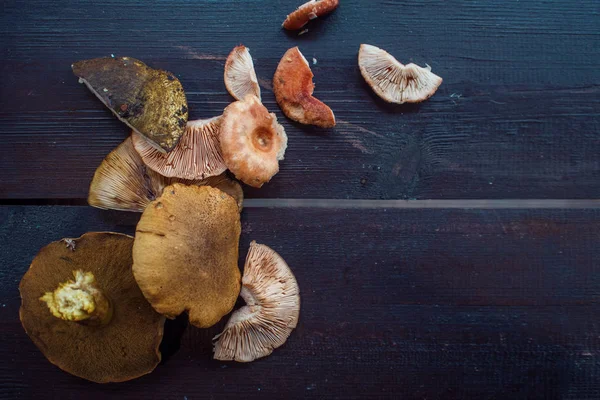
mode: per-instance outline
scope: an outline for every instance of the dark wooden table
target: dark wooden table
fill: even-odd
[[[1,17],[0,132],[0,255],[0,398],[114,398],[199,399],[203,398],[476,399],[600,399],[600,201],[600,128],[600,5],[597,0],[413,1],[387,0],[344,0],[336,13],[312,24],[302,37],[282,31],[279,24],[298,1],[28,1],[3,0]],[[247,365],[212,361],[210,339],[224,323],[206,331],[189,327],[183,317],[168,323],[164,362],[150,375],[128,383],[97,385],[69,376],[48,363],[22,330],[18,317],[18,282],[38,250],[48,242],[98,229],[132,233],[140,215],[87,208],[85,199],[92,174],[104,156],[129,133],[71,73],[70,64],[76,60],[110,55],[131,56],[177,74],[187,91],[191,119],[217,116],[231,100],[222,82],[224,58],[240,42],[250,47],[263,89],[264,105],[277,113],[289,136],[289,148],[278,176],[261,190],[244,189],[249,200],[243,213],[242,258],[251,239],[264,242],[280,252],[293,268],[302,290],[301,322],[286,344],[267,358]],[[445,81],[435,96],[421,105],[389,106],[374,96],[360,76],[356,60],[361,42],[381,46],[405,62],[428,63]],[[313,65],[317,96],[332,107],[338,119],[337,128],[325,131],[297,125],[281,116],[269,84],[282,53],[297,44]]]

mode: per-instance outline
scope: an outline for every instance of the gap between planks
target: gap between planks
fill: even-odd
[[[327,209],[600,209],[600,199],[503,199],[477,200],[473,199],[467,200],[377,200],[343,199],[294,199],[273,198],[269,199],[244,199],[244,208],[304,208]],[[86,199],[0,199],[0,206],[87,206]]]

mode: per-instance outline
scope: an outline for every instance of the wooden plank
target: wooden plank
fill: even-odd
[[[401,199],[406,198],[599,198],[600,132],[600,36],[597,31],[597,3],[593,0],[570,2],[517,1],[441,2],[428,0],[417,3],[395,0],[370,1],[346,0],[334,14],[312,25],[306,35],[286,34],[278,25],[294,5],[287,2],[208,1],[195,4],[183,1],[145,3],[114,1],[98,3],[84,1],[28,2],[27,8],[12,0],[3,3],[1,47],[0,133],[4,148],[0,163],[0,199],[85,199],[92,174],[102,158],[126,136],[127,131],[69,72],[73,60],[114,54],[137,57],[156,67],[170,69],[180,77],[188,94],[191,118],[216,116],[231,101],[222,82],[223,59],[234,45],[242,41],[251,48],[264,90],[265,105],[278,114],[290,137],[290,146],[279,175],[262,190],[248,190],[248,197]],[[360,43],[378,44],[406,62],[427,63],[446,80],[434,98],[421,105],[395,107],[384,104],[372,94],[358,73],[356,54]],[[340,123],[336,129],[326,132],[293,124],[282,116],[267,86],[281,54],[297,44],[313,64],[317,96],[332,106]]]
[[[294,270],[302,291],[301,322],[287,343],[266,359],[246,365],[212,361],[210,339],[224,323],[205,331],[185,326],[185,320],[168,324],[169,357],[150,375],[126,384],[94,385],[69,376],[47,363],[24,333],[18,320],[18,282],[39,248],[55,239],[78,236],[88,230],[107,230],[133,233],[138,214],[99,211],[88,207],[13,207],[0,207],[1,296],[0,353],[0,398],[38,398],[42,397],[81,398],[225,398],[238,395],[248,398],[337,398],[341,399],[416,398],[502,398],[591,399],[600,397],[600,326],[597,322],[600,294],[600,264],[596,255],[600,230],[600,210],[491,210],[279,209],[251,208],[244,210],[240,264],[251,239],[268,244],[281,253]]]

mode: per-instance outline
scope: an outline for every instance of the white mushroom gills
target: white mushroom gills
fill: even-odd
[[[253,61],[248,48],[242,45],[234,48],[228,57],[226,63],[224,77],[226,87],[230,94],[237,100],[243,100],[248,94],[252,94],[261,100],[261,91],[255,71]]]
[[[291,271],[283,259],[269,247],[252,242],[246,261],[240,296],[245,300],[246,305],[233,313],[223,332],[215,337],[214,358],[220,360],[233,360],[241,362],[250,362],[254,360],[271,354],[274,349],[283,345],[297,324],[300,307],[299,287]]]
[[[403,104],[421,102],[431,97],[442,83],[442,78],[432,73],[430,67],[423,68],[412,63],[404,65],[399,62],[391,55],[384,50],[371,45],[364,44],[360,46],[359,57],[359,65],[362,75],[374,91],[383,99],[391,103]]]

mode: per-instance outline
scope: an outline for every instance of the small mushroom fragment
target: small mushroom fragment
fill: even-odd
[[[228,177],[226,173],[203,180],[186,180],[178,178],[167,178],[146,167],[139,154],[135,151],[131,136],[129,137],[106,157],[96,171],[92,180],[89,191],[88,202],[91,206],[103,209],[138,212],[142,212],[149,203],[161,195],[165,187],[176,182],[199,186],[206,185],[219,188],[231,196],[235,198],[240,207],[243,202],[243,192],[239,184]]]
[[[133,131],[132,138],[135,149],[141,157],[145,165],[151,169],[166,177],[173,177],[191,180],[197,180],[221,174],[227,169],[222,157],[219,139],[220,116],[205,120],[188,121],[185,133],[173,150],[166,154],[158,151],[145,137]]]
[[[148,138],[159,151],[167,152],[173,149],[184,132],[188,116],[188,109],[186,97],[180,81],[170,72],[154,69],[149,67],[139,60],[128,57],[107,57],[80,61],[72,65],[73,72],[119,119],[134,130]]]
[[[240,296],[245,300],[247,305],[235,311],[231,316],[223,332],[215,337],[214,358],[220,360],[234,360],[240,362],[251,362],[258,358],[268,356],[274,349],[283,345],[297,324],[299,316],[300,306],[299,288],[296,279],[287,264],[277,253],[267,246],[259,244],[253,241],[250,246],[245,265]]]
[[[314,89],[313,74],[307,61],[302,54],[297,46],[288,50],[282,58],[275,73],[273,80],[273,87],[277,102],[286,116],[291,119],[300,123],[305,124],[314,125],[325,128],[330,128],[335,126],[335,117],[331,109],[325,104],[312,96]]]
[[[164,317],[154,311],[138,287],[131,271],[133,238],[126,235],[104,232],[92,232],[71,240],[73,244],[72,249],[61,240],[48,245],[40,251],[21,280],[19,288],[21,296],[20,319],[25,330],[35,344],[49,361],[68,373],[97,383],[120,382],[136,378],[151,372],[161,360],[159,348],[163,334]]]
[[[133,251],[133,274],[146,298],[156,311],[172,319],[186,310],[189,314],[189,320],[192,325],[202,328],[208,328],[216,323],[233,308],[240,290],[240,272],[238,268],[238,247],[241,230],[240,217],[237,205],[233,198],[214,188],[175,184],[165,188],[162,196],[148,206],[142,215],[137,227]]]
[[[430,67],[423,68],[412,63],[404,65],[399,62],[391,55],[384,50],[368,44],[362,44],[359,51],[358,62],[361,74],[372,89],[379,97],[388,102],[397,104],[410,103],[418,103],[426,100],[434,94],[442,82],[442,78],[432,73]]]
[[[288,15],[282,26],[288,30],[298,30],[305,26],[309,21],[330,13],[336,9],[339,4],[339,0],[311,0],[302,5],[292,13]]]
[[[238,179],[253,187],[260,187],[271,179],[279,170],[279,160],[283,160],[287,144],[287,136],[284,129],[277,121],[275,114],[269,113],[256,96],[249,95],[242,101],[236,101],[225,108],[220,133],[220,140],[223,157],[228,168]]]
[[[261,97],[261,93],[254,67],[253,61],[248,48],[240,44],[232,50],[227,59],[225,64],[224,79],[225,85],[229,93],[237,100],[243,100],[249,94],[255,95],[260,101]]]

